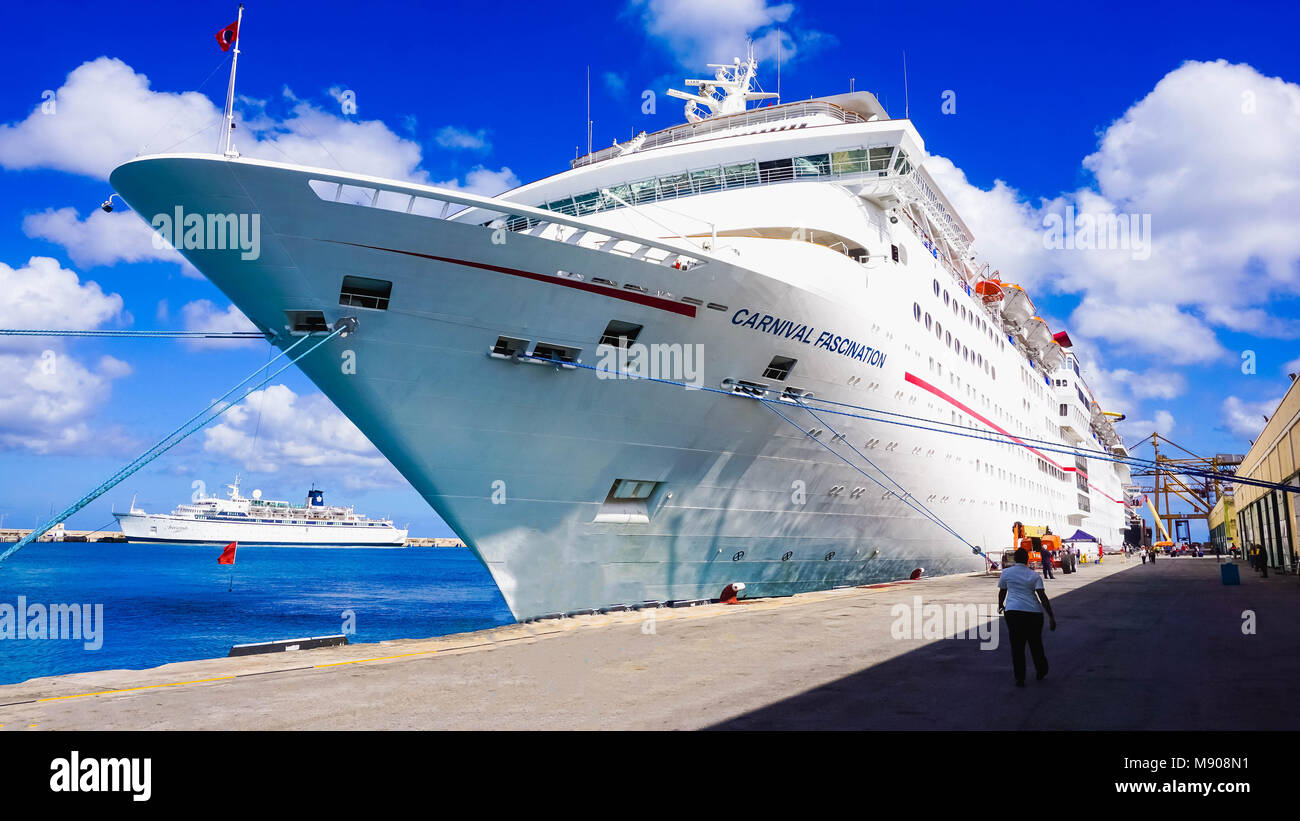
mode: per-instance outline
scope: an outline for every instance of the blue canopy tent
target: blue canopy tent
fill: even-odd
[[[1067,538],[1062,539],[1063,542],[1077,542],[1081,541],[1098,542],[1097,538],[1081,530],[1077,529],[1074,534]]]

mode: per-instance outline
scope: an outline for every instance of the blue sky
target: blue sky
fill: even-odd
[[[781,89],[785,101],[857,89],[874,91],[895,117],[904,112],[903,51],[907,52],[909,112],[934,158],[932,168],[977,234],[976,249],[1011,280],[1025,283],[1054,328],[1067,328],[1092,366],[1089,380],[1105,406],[1128,412],[1130,442],[1156,429],[1200,453],[1243,452],[1300,365],[1300,231],[1293,230],[1300,186],[1300,57],[1288,37],[1300,15],[1283,3],[1217,4],[1091,4],[1086,8],[1020,4],[902,4],[643,1],[628,3],[251,3],[246,11],[239,76],[240,147],[249,155],[350,167],[491,193],[562,170],[582,142],[589,67],[595,147],[681,122],[681,107],[663,91],[739,54],[747,33],[757,40],[763,86],[776,86],[772,49],[779,28],[784,48]],[[181,131],[223,103],[227,70],[213,34],[234,19],[235,3],[137,4],[21,4],[6,11],[11,30],[25,32],[0,53],[0,284],[0,325],[162,328],[235,327],[221,293],[125,226],[94,211],[108,194],[107,171],[141,149],[214,148],[216,132]],[[265,344],[205,349],[176,342],[78,342],[0,347],[0,510],[7,525],[25,526],[68,503],[267,359]],[[215,436],[197,436],[71,520],[74,529],[104,526],[135,493],[147,508],[167,508],[188,497],[195,480],[216,491],[237,471],[274,498],[298,498],[312,480],[366,512],[391,515],[425,536],[449,533],[424,503],[361,442],[338,435],[330,411],[306,379],[288,372],[262,413],[246,412]],[[1041,217],[1071,205],[1083,210],[1150,215],[1156,251],[1149,261],[1043,250]],[[31,315],[39,301],[14,299],[23,283],[56,281],[47,317]],[[48,348],[64,366],[60,385],[30,381],[30,366]],[[291,409],[321,422],[306,432],[275,422]],[[266,461],[306,446],[321,457]],[[657,93],[655,113],[641,111],[645,88]],[[355,93],[356,114],[341,111],[344,90]],[[55,112],[41,115],[45,90],[54,92]],[[946,91],[956,113],[942,112]]]

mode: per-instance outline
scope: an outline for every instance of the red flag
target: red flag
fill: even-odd
[[[215,35],[220,47],[223,52],[228,51],[230,47],[234,44],[238,36],[238,22],[235,22],[222,29]]]
[[[222,553],[218,559],[218,564],[227,564],[231,565],[235,564],[235,558],[237,547],[237,542],[231,542],[224,548]]]

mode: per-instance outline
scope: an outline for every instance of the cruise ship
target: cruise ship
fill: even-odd
[[[1009,542],[1013,522],[1087,532],[1108,546],[1120,544],[1127,521],[1125,446],[1087,387],[1067,334],[1047,328],[1027,292],[974,257],[972,232],[925,168],[926,146],[911,120],[891,117],[873,94],[859,91],[785,103],[755,90],[757,66],[751,54],[669,93],[686,101],[684,123],[577,157],[566,169],[493,198],[403,181],[220,153],[143,156],[120,165],[110,177],[115,190],[144,218],[174,214],[199,241],[182,243],[181,252],[280,347],[349,325],[298,366],[360,429],[482,560],[517,619],[655,602],[717,599],[727,586],[743,582],[746,596],[775,596],[931,574],[979,570]],[[260,218],[260,246],[253,255],[212,232],[249,214]]]
[[[352,507],[325,505],[323,489],[309,489],[302,505],[292,505],[288,502],[262,499],[261,490],[253,490],[251,499],[241,495],[237,476],[224,499],[215,495],[197,497],[191,504],[181,505],[168,514],[151,514],[136,508],[133,500],[128,512],[114,514],[128,543],[149,542],[202,544],[227,544],[231,542],[260,545],[335,547],[404,547],[408,531],[395,527],[391,520],[370,518],[356,513]]]

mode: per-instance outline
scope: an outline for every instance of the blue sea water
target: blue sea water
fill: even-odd
[[[189,545],[55,542],[32,544],[0,565],[0,604],[17,608],[19,595],[29,604],[103,604],[102,648],[88,651],[82,641],[66,639],[0,639],[0,683],[20,682],[34,677],[106,669],[140,669],[178,661],[225,656],[234,644],[344,633],[344,610],[355,613],[352,643],[428,637],[499,626],[514,620],[486,569],[467,548],[364,549],[239,546],[234,568],[216,563],[222,548]]]

